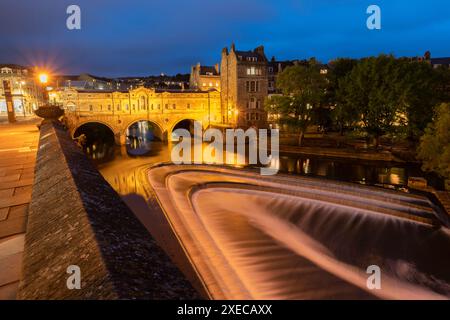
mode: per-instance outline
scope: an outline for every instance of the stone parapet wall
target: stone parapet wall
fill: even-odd
[[[121,199],[71,139],[68,133],[58,123],[48,123],[41,126],[40,140],[25,245],[22,278],[19,290],[19,299],[186,299],[199,298],[198,294]],[[72,265],[79,266],[81,273],[81,289],[68,289],[66,280],[72,275],[67,273],[67,268]]]

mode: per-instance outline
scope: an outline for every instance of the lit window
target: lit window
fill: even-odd
[[[206,83],[201,84],[204,86],[206,86]]]
[[[210,82],[209,85],[211,88],[213,86],[212,82]]]

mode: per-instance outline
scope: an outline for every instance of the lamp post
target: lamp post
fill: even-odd
[[[48,81],[48,74],[46,73],[41,73],[38,75],[38,79],[41,85],[41,87],[43,98],[43,104],[46,105],[47,105],[49,101],[48,96],[47,90],[46,89],[46,85]]]
[[[25,106],[25,102],[23,88],[22,86],[25,85],[25,81],[20,81],[19,84],[20,91],[21,97],[22,108],[24,119],[26,116]]]
[[[56,105],[51,105],[49,102],[49,97],[48,93],[46,89],[46,85],[48,82],[49,77],[47,73],[41,73],[38,75],[38,79],[41,85],[43,97],[43,104],[35,112],[36,115],[44,119],[43,123],[50,122],[59,118],[64,114],[64,110],[60,108]]]

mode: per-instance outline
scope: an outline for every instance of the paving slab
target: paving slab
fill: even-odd
[[[1,123],[0,128],[0,299],[16,299],[21,270],[24,238],[27,224],[28,208],[31,197],[39,134],[37,126],[40,122],[39,118],[25,121],[19,121],[15,124]]]

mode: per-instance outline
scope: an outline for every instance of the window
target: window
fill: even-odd
[[[89,110],[92,111],[93,111],[93,106],[91,105],[89,105]]]
[[[250,90],[251,92],[255,92],[255,82],[253,81],[251,81],[250,86]]]
[[[190,109],[190,103],[187,104],[187,109]]]
[[[256,109],[259,109],[260,107],[260,102],[258,99],[256,102]]]
[[[111,105],[108,105],[108,111],[111,111]]]
[[[120,105],[118,103],[117,107],[117,111],[120,111]]]
[[[167,104],[165,104],[165,109],[169,109],[169,105]]]
[[[172,107],[174,109],[176,109],[176,104],[173,104]]]
[[[130,105],[126,104],[126,110],[129,110],[129,106]]]
[[[154,106],[155,105],[151,104],[151,110],[154,110]]]

